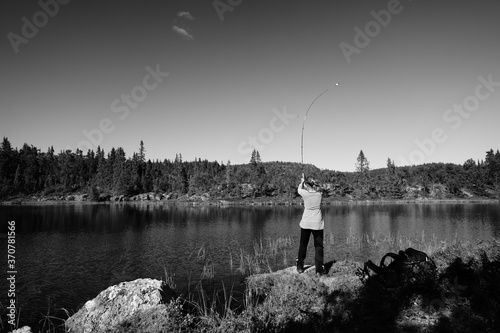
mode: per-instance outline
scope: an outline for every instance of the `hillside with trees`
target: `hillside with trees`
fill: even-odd
[[[259,152],[254,150],[249,164],[235,165],[197,158],[193,161],[183,161],[181,154],[177,154],[173,160],[153,161],[146,159],[146,149],[143,142],[139,143],[138,152],[127,158],[122,148],[112,148],[108,153],[98,147],[96,151],[62,151],[56,154],[52,147],[43,152],[35,146],[26,144],[20,149],[13,147],[5,136],[0,146],[0,200],[10,201],[22,198],[26,200],[81,200],[88,201],[171,200],[238,201],[246,198],[291,201],[297,197],[297,187],[303,170],[307,176],[312,176],[323,186],[325,198],[336,200],[446,199],[459,198],[500,198],[500,151],[491,149],[486,152],[485,159],[480,161],[468,160],[462,165],[447,163],[434,163],[412,166],[396,167],[394,161],[388,159],[386,168],[371,170],[368,159],[361,150],[354,164],[354,172],[342,172],[330,170],[321,170],[313,165],[288,162],[262,162]]]

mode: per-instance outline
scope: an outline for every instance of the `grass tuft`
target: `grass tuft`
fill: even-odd
[[[273,264],[281,261],[283,256],[291,245],[291,240],[288,236],[280,239],[260,239],[254,242],[249,250],[239,249],[240,264],[237,270],[247,275],[245,295],[239,295],[232,289],[222,284],[222,289],[209,294],[202,284],[202,279],[186,299],[178,297],[147,311],[141,312],[112,332],[278,332],[444,332],[500,332],[500,240],[474,242],[442,242],[423,233],[414,238],[392,235],[365,235],[348,237],[344,241],[353,246],[363,245],[382,250],[403,249],[411,246],[425,250],[436,262],[437,272],[422,283],[408,282],[398,288],[389,289],[384,287],[377,276],[369,278],[364,285],[355,274],[361,263],[348,259],[333,263],[326,276],[317,276],[309,273],[297,274],[293,268],[272,272]],[[207,248],[203,246],[192,254],[194,259],[203,262],[209,276],[213,260]],[[163,266],[167,286],[175,288],[175,276]],[[55,330],[57,326],[51,322],[54,318],[47,313],[47,330]],[[339,242],[332,237],[327,237],[327,242]],[[244,299],[244,306],[240,307],[239,299]]]

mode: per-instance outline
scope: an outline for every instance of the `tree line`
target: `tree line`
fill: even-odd
[[[288,162],[262,162],[258,151],[254,150],[249,163],[238,165],[196,158],[192,161],[183,161],[181,154],[177,154],[173,160],[153,161],[146,159],[146,151],[143,141],[139,143],[138,151],[127,157],[121,147],[106,152],[99,147],[94,151],[68,150],[55,153],[52,147],[43,152],[35,146],[26,144],[20,149],[13,147],[5,136],[0,146],[0,199],[31,195],[54,196],[76,193],[87,194],[88,200],[97,200],[104,195],[111,196],[129,196],[150,192],[168,194],[172,198],[187,197],[204,195],[214,199],[235,200],[250,197],[275,197],[292,199],[298,195],[296,190],[302,172],[315,178],[323,187],[325,196],[343,199],[398,199],[416,197],[476,196],[483,197],[498,197],[500,190],[500,151],[491,149],[486,152],[485,159],[480,161],[468,160],[462,165],[447,163],[433,163],[414,166],[396,167],[393,160],[388,159],[386,168],[371,170],[366,156],[360,151],[353,173],[328,170],[321,170],[313,165]]]

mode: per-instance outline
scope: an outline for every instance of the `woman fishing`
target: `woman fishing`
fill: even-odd
[[[300,238],[300,242],[297,261],[297,271],[301,274],[304,270],[304,261],[306,257],[307,248],[311,234],[313,235],[315,254],[315,263],[316,273],[321,275],[325,274],[325,269],[323,264],[324,258],[323,237],[324,239],[324,222],[321,210],[322,193],[320,192],[320,188],[314,180],[310,176],[306,181],[303,173],[302,175],[301,182],[298,187],[298,193],[302,196],[304,203],[304,210],[300,224],[301,231]]]
[[[325,268],[323,264],[324,258],[323,237],[324,239],[324,221],[322,216],[321,207],[322,196],[321,189],[311,177],[305,180],[303,172],[300,185],[299,183],[298,192],[302,197],[304,202],[304,211],[300,223],[301,231],[300,242],[297,261],[297,271],[300,273],[304,272],[304,261],[306,257],[307,248],[311,234],[313,235],[315,251],[315,263],[316,273],[321,275],[326,274]],[[309,106],[305,114],[302,125],[301,140],[301,164],[304,165],[303,151],[304,129],[307,116],[312,106],[328,89],[326,89],[315,98]],[[339,87],[338,81],[334,87]]]

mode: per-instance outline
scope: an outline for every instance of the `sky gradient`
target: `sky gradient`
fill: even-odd
[[[144,140],[147,159],[173,159],[180,152],[186,162],[198,158],[234,164],[249,162],[253,148],[258,150],[263,161],[301,162],[301,131],[305,114],[312,101],[322,92],[328,89],[312,106],[304,124],[304,162],[330,170],[354,171],[357,156],[362,149],[372,168],[384,168],[389,157],[398,165],[446,162],[461,164],[470,158],[483,160],[488,149],[500,149],[500,19],[500,0],[306,1],[263,0],[203,1],[159,1],[8,0],[0,2],[0,90],[0,136],[7,136],[14,147],[31,144],[45,151],[52,145],[57,152],[66,149],[96,149],[99,144],[107,153],[113,147],[123,147],[128,157],[139,150],[139,141]]]

